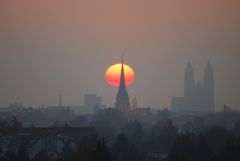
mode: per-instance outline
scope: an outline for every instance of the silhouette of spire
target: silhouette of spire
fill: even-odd
[[[204,75],[204,80],[206,81],[210,81],[208,80],[213,81],[213,68],[209,59],[208,61],[205,68]]]
[[[125,78],[124,67],[124,63],[123,56],[122,54],[121,69],[120,82],[118,91],[116,99],[116,103],[115,105],[117,109],[123,112],[128,112],[130,109],[129,97],[127,92]]]
[[[215,103],[214,96],[214,92],[215,88],[213,87],[215,86],[214,79],[214,75],[213,68],[210,62],[210,61],[209,59],[206,65],[204,73],[204,77],[203,82],[205,90],[205,97],[207,98],[206,102],[208,103],[209,107],[209,109],[214,110]]]
[[[125,76],[124,70],[124,66],[123,55],[122,56],[121,66],[121,70],[120,81],[119,90],[126,90]]]
[[[194,70],[191,63],[191,59],[189,57],[189,61],[187,67],[186,66],[185,71],[184,86],[184,96],[187,97],[191,96],[193,92],[194,88],[195,81],[194,78]]]

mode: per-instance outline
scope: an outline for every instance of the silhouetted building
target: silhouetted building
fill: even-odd
[[[90,113],[92,113],[97,109],[95,108],[100,108],[102,105],[102,101],[101,97],[99,97],[95,94],[85,94],[84,97],[84,104],[85,108],[87,108]]]
[[[182,112],[212,112],[214,109],[214,85],[213,70],[212,66],[209,61],[205,68],[204,75],[203,84],[199,81],[195,84],[194,74],[194,70],[191,64],[191,62],[189,62],[185,70],[184,89],[184,97],[175,97],[172,99],[172,103],[171,107],[173,111]]]
[[[134,99],[132,101],[132,109],[130,110],[134,110],[138,109],[138,102],[136,98],[134,96]]]
[[[120,78],[120,82],[118,91],[116,99],[116,101],[115,105],[116,109],[122,112],[129,112],[130,110],[130,105],[128,92],[127,92],[125,80],[124,69],[123,58],[122,60],[121,73]]]
[[[150,107],[150,106],[146,107],[139,107],[135,109],[131,110],[131,113],[132,117],[137,118],[144,118],[149,116],[150,117],[154,116],[153,115],[152,111]]]
[[[41,153],[41,151],[45,150],[50,153],[51,152],[58,152],[58,154],[64,151],[64,149],[69,148],[72,150],[74,150],[79,142],[83,140],[96,140],[98,136],[95,128],[91,127],[77,128],[64,127],[62,128],[4,128],[0,129],[0,149],[1,147],[3,153],[7,151],[9,151],[13,152],[18,151],[18,148],[22,145],[26,145],[29,152],[29,156],[32,160],[35,156]]]

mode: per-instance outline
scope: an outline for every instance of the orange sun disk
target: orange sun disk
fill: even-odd
[[[110,84],[110,85],[115,87],[119,87],[120,81],[121,69],[121,65],[122,65],[120,62],[119,64],[115,64],[110,66],[106,71],[105,77],[108,84]],[[133,69],[128,65],[124,64],[124,70],[125,80],[126,86],[128,86],[133,83],[133,82],[135,78],[135,74]]]

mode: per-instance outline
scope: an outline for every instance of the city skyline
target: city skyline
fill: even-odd
[[[4,0],[0,2],[1,10],[0,25],[0,71],[1,75],[0,86],[0,106],[7,106],[15,101],[20,102],[27,106],[56,105],[58,93],[63,94],[63,103],[67,105],[83,104],[83,97],[85,93],[95,93],[103,98],[103,104],[114,107],[116,89],[110,87],[105,83],[104,72],[110,64],[119,63],[119,57],[122,50],[124,52],[126,61],[136,70],[136,81],[128,89],[131,101],[136,96],[140,106],[148,106],[159,108],[170,107],[172,97],[182,95],[184,78],[183,71],[190,58],[195,67],[197,80],[202,80],[203,73],[201,69],[205,66],[205,62],[210,59],[214,68],[215,76],[216,109],[221,109],[224,103],[240,110],[238,95],[240,95],[240,78],[238,70],[240,66],[240,35],[239,2],[234,0],[226,1],[198,1],[190,2],[186,0],[180,2],[176,0],[170,1],[123,1],[114,2],[105,0],[100,3],[96,3],[84,1],[72,2],[66,1],[56,2],[56,0],[30,1]]]
[[[0,0],[0,161],[211,161],[240,161],[240,73],[240,0],[60,0]]]
[[[95,91],[94,90],[90,92],[83,93],[83,95],[81,95],[80,94],[78,103],[72,103],[65,99],[66,98],[66,94],[65,96],[63,91],[61,94],[60,92],[61,98],[63,94],[64,100],[63,104],[66,106],[77,105],[83,105],[84,103],[83,96],[87,94],[97,94],[101,96],[103,100],[105,99],[104,104],[108,107],[114,107],[115,105],[114,99],[107,103],[106,99],[104,97]],[[37,107],[39,107],[43,105],[46,106],[53,106],[58,105],[59,101],[59,98],[57,97],[59,93],[56,93],[56,95],[53,95],[54,102],[51,104],[44,104],[44,102],[41,104],[29,104],[26,102],[22,102],[21,100],[17,100],[13,101],[8,104],[4,105],[2,105],[2,107],[7,106],[11,104],[16,102],[21,103],[23,103],[23,105]],[[168,106],[161,106],[161,102],[160,100],[159,106],[150,105],[153,107],[157,109],[162,109],[166,108],[171,109],[171,99],[176,95],[173,95],[169,97],[169,101],[167,105]],[[199,78],[201,74],[200,75],[198,69],[197,71],[196,77],[195,81],[196,79],[195,85],[200,82],[203,83],[203,79]],[[139,99],[137,97],[131,93],[130,94],[130,104],[132,104],[132,100],[135,98]],[[222,106],[219,106],[219,104],[216,100],[217,104],[214,110],[218,110],[217,111],[222,109]],[[184,93],[184,87],[183,89],[184,80],[180,85],[179,89],[180,88],[182,88],[182,92]],[[152,103],[148,103],[144,104],[142,104],[139,106],[145,107],[151,104]],[[116,94],[116,89],[115,89],[112,87],[111,87],[114,94]],[[182,74],[184,77],[184,67],[182,70]],[[127,88],[130,88],[130,92],[132,92],[131,90],[131,86],[134,86],[134,84]],[[238,110],[237,106],[233,107],[234,109]],[[216,95],[218,95],[216,92],[215,90]],[[179,94],[180,95],[181,95],[180,91]],[[107,82],[104,83],[107,84]],[[216,96],[215,99],[217,99]]]

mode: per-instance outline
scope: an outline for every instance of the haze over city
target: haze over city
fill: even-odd
[[[240,77],[239,73],[240,65],[240,0],[0,0],[0,161],[240,161]]]
[[[117,89],[109,86],[105,80],[105,72],[108,66],[120,62],[122,51],[124,55],[125,63],[131,65],[136,74],[135,82],[127,88],[131,100],[135,96],[141,106],[149,105],[156,108],[169,108],[173,96],[183,96],[184,70],[190,59],[195,70],[197,79],[202,80],[203,76],[203,70],[209,59],[214,69],[216,110],[222,108],[223,104],[231,105],[234,109],[239,109],[240,81],[239,71],[240,67],[240,6],[239,1],[234,0],[224,1],[211,0],[197,1],[179,1],[175,0],[165,1],[149,0],[151,1],[135,0],[111,1],[106,0],[102,1],[73,1],[43,0],[39,1],[25,0],[1,0],[0,5],[0,71],[1,75],[0,84],[0,106],[7,106],[16,101],[28,106],[54,105],[58,104],[58,94],[62,93],[63,105],[76,105],[83,104],[83,94],[88,93],[95,93],[103,98],[103,103],[109,106],[114,106]]]

